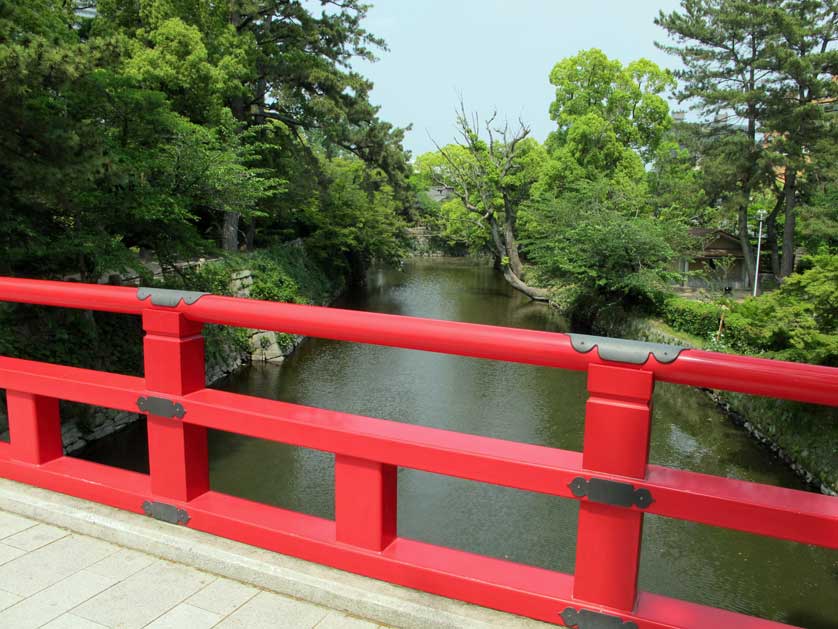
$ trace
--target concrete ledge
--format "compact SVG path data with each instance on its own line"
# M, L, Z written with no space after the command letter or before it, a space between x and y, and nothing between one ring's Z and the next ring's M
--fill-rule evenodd
M407 629L447 629L497 627L513 629L535 629L552 625L429 594L323 566L182 527L167 524L139 515L0 478L0 510L14 513L229 578L338 610L379 623Z

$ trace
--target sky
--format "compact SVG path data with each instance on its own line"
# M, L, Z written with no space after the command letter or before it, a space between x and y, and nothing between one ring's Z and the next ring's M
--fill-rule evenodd
M467 110L486 116L496 109L501 117L515 124L520 116L532 128L532 136L543 141L554 126L547 113L554 94L548 76L555 63L584 49L595 47L626 63L643 56L665 67L676 68L676 59L656 49L653 41L666 41L666 33L652 22L660 9L668 12L678 7L678 0L369 0L374 4L367 16L366 29L387 41L389 51L380 52L377 63L357 62L354 67L376 84L370 100L381 107L380 117L399 126L413 125L404 144L415 156L434 149L432 138L442 145L454 140L455 107L461 94Z

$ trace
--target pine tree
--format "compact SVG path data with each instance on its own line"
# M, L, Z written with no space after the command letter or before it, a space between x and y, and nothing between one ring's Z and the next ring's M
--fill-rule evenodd
M720 127L744 121L745 130L736 134L722 128L718 142L725 143L724 152L737 169L736 188L728 191L731 201L737 208L737 230L748 275L753 282L755 269L754 255L750 244L748 210L752 193L765 174L761 140L758 135L760 122L764 117L770 77L769 63L776 37L772 22L779 0L682 0L681 12L660 13L654 22L666 30L675 44L655 43L661 49L680 58L684 67L675 74L682 83L677 95L680 101L691 100L703 114L711 116Z

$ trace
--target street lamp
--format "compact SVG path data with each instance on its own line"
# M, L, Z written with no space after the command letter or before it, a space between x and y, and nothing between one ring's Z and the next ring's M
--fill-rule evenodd
M753 297L757 296L758 285L759 281L759 272L761 249L762 227L767 214L766 210L760 210L757 212L757 216L759 223L758 238L755 271L755 275L753 285Z

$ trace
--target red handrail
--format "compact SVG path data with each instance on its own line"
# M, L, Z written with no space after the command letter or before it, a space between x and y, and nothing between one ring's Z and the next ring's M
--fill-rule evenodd
M198 529L369 576L555 623L584 626L587 617L613 616L639 628L706 627L781 627L778 623L637 591L637 573L643 516L645 512L838 549L838 498L648 465L650 401L655 380L838 406L838 369L746 357L635 344L623 355L613 353L616 340L588 338L585 346L570 335L214 296L83 284L0 278L0 300L142 315L145 334L145 378L0 357L0 387L7 389L11 443L0 445L0 475L137 512L144 512ZM342 340L587 371L590 396L586 409L584 451L580 453L471 435L244 396L204 388L203 323L249 327ZM576 571L572 576L399 538L396 526L397 467L405 467L580 500ZM217 429L335 453L335 522L220 494L209 489L206 429ZM150 475L142 475L63 456L57 399L148 414Z
M329 339L421 350L503 361L586 371L588 365L606 363L594 352L582 354L573 350L568 335L564 334L395 315L208 295L189 305L183 302L171 310L183 313L190 321L276 331ZM677 361L665 365L652 358L642 367L654 373L656 380L833 406L838 405L838 370L828 367L689 349L682 352ZM134 288L0 277L0 301L6 301L140 315L153 304L138 299Z

